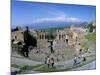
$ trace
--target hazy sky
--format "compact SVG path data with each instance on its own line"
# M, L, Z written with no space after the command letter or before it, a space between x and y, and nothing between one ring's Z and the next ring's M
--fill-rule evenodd
M58 21L65 22L80 22L89 21L87 22L94 20L95 20L96 14L96 7L94 6L90 6L86 5L88 6L80 5L62 4L46 3L30 2L13 1L12 4L12 11L11 9L12 15L11 13L12 17L12 26L22 25L31 24L39 23L44 22L60 22Z

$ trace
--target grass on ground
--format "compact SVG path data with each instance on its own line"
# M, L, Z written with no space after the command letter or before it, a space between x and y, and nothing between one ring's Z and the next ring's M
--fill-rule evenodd
M91 41L95 42L96 40L96 33L94 32L92 33L88 33L86 36L86 38L89 40L87 41Z
M34 65L36 66L28 65L21 65L11 64L11 67L19 68L21 71L32 70L36 68L41 66L42 65L44 64Z
M88 48L92 46L93 45L95 45L96 41L96 33L94 32L92 33L88 33L85 37L88 41L83 42L81 46L83 47L81 48Z

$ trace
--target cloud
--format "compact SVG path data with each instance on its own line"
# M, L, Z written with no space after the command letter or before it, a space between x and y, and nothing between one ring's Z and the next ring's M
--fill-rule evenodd
M49 18L42 18L34 20L33 23L37 23L46 22L80 22L82 21L78 18L72 17L66 17L66 15L61 15L61 16Z
M50 17L48 17L38 18L33 21L33 23L37 23L46 22L78 22L82 21L78 18L74 17L68 17L68 14L64 12L60 11L57 9L52 8L52 10L55 12L49 11L47 12L52 16ZM55 17L52 17L53 15Z
M72 17L68 18L66 18L66 21L69 22L80 22L82 21L78 18Z

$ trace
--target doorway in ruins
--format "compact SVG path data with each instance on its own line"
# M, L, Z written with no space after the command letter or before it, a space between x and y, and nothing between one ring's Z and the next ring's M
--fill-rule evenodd
M64 40L66 41L66 44L68 44L68 39Z

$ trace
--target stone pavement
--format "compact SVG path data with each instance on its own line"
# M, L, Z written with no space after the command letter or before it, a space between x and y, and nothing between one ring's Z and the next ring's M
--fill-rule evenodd
M58 62L59 63L55 63L55 66L60 69L65 69L72 68L78 65L74 65L74 59L70 59L70 60ZM86 67L84 66L83 69L86 69L84 68L88 69L87 68L88 67L89 70L90 69L91 69L95 68L96 66L95 67L95 55L86 54L88 55L86 55L85 53L86 61L84 63L91 63L91 61L94 61L94 63L91 65L88 64L88 65L87 64ZM82 64L83 63L82 59L83 58L78 59L77 62L78 64ZM77 70L77 66L75 69ZM80 67L78 70L81 69ZM89 68L88 66L91 66ZM86 56L89 55L91 56ZM93 67L94 68L92 68L92 67Z
M41 62L34 61L26 58L22 58L12 57L11 56L12 64L21 65L34 65L32 66L36 65L41 64L43 63Z
M74 71L85 70L95 70L96 68L96 60L94 60L94 61L83 66L73 69L70 70Z

